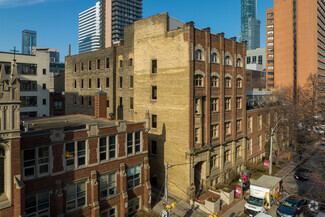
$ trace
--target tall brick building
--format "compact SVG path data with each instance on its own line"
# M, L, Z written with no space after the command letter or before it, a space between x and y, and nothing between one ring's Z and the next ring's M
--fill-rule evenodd
M267 15L273 14L274 28L274 88L293 87L294 94L299 87L304 87L308 82L309 75L315 75L317 86L317 97L319 103L325 103L325 30L325 5L323 0L312 0L308 1L300 0L274 0L274 8L266 11Z
M148 124L142 122L136 123L124 121L115 121L100 117L106 112L106 93L102 91L98 92L95 97L96 105L105 109L96 108L96 113L99 117L81 115L74 115L26 119L21 127L19 119L19 83L17 70L14 65L9 81L6 79L4 69L1 70L0 79L0 165L0 217L25 216L83 216L87 217L110 216L130 216L140 209L150 209L151 198L150 169L148 155Z
M213 35L208 28L201 30L195 28L192 22L186 24L173 18L169 17L167 13L163 13L138 21L125 28L125 40L119 45L90 53L67 57L66 62L66 113L86 113L94 111L91 106L83 104L82 97L92 97L93 91L103 85L103 90L108 91L107 113L119 119L143 121L147 110L150 112L151 128L149 132L151 174L153 184L163 184L165 162L176 166L169 170L169 178L174 184L169 185L171 192L183 198L187 198L203 187L207 188L227 180L231 171L242 171L245 167L246 103L246 73L245 69L246 49L245 43L237 43L236 38L226 39L223 33ZM99 85L91 83L91 87L87 86L89 79L99 81ZM109 87L105 89L105 81L108 77Z

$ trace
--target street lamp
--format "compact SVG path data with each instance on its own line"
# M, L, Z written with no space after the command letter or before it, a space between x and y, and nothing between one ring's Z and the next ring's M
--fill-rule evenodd
M278 120L274 128L271 129L271 134L270 149L269 164L269 174L271 177L272 173L272 157L273 141L273 136L277 126L280 121L288 121L288 119L286 118L282 118Z

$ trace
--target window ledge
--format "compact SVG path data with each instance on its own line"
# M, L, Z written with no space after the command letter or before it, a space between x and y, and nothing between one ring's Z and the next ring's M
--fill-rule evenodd
M5 194L4 194L0 196L0 210L3 209L7 208L11 206L11 202L10 202Z

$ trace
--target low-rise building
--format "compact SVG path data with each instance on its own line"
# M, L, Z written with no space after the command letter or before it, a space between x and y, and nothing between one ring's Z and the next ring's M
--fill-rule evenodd
M21 118L25 118L41 116L49 116L50 112L50 100L49 87L50 83L49 76L50 57L48 52L38 51L36 50L33 55L16 54L12 53L0 52L0 66L4 65L7 76L11 73L11 67L14 57L17 62L17 70L19 75L20 83L20 99L21 103L20 114Z

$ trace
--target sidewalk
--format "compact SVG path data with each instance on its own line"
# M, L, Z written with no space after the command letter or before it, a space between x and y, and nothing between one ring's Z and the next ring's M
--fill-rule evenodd
M307 152L304 153L303 156L302 160L299 160L299 156L295 156L290 162L275 174L275 176L282 178L283 178L301 164L302 164L308 160L313 153L307 151ZM229 208L223 213L223 209L221 212L221 213L220 217L239 217L243 215L244 213L244 207L246 202L245 200L241 200Z

